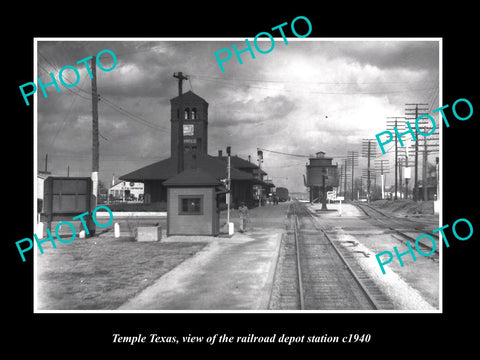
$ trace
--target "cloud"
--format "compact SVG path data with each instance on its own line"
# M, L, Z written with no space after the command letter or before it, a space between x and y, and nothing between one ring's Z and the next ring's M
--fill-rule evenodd
M254 60L247 52L242 54L243 64L239 64L235 56L226 64L224 74L220 70L212 53L235 43L243 50L244 40L211 41L40 41L38 45L39 76L46 79L50 71L57 74L59 69L104 49L111 49L117 56L117 67L109 72L98 71L97 84L100 97L99 110L101 165L101 178L109 184L112 173L120 175L170 156L170 99L177 96L177 82L172 73L181 71L191 77L183 83L184 91L192 90L209 103L209 149L211 154L230 145L237 155L255 157L257 147L297 154L312 154L323 150L329 155L342 155L348 151L361 149L362 138L370 138L385 129L387 116L403 116L406 103L416 102L433 104L438 98L438 43L430 41L344 41L292 40L286 46L281 39L270 54L257 54ZM45 154L49 154L49 168L64 173L68 163L71 170L84 175L90 171L91 151L91 82L83 65L79 69L81 77L79 84L69 90L61 86L61 94L50 86L47 99L38 93L38 164L42 164ZM284 185L299 190L303 189L302 173L307 158L297 158L265 152L265 167L271 179L290 178ZM106 65L110 64L106 54L104 59Z
M336 42L326 42L324 55L332 59L344 58L365 65L371 65L385 70L398 69L423 70L426 68L436 69L438 67L439 55L439 48L438 41L417 41L413 39L411 41L393 40L372 40Z

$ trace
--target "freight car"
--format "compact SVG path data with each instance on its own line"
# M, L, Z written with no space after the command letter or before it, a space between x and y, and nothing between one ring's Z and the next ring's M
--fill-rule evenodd
M287 188L281 187L277 187L276 190L276 195L278 199L280 202L284 202L289 200L289 193Z

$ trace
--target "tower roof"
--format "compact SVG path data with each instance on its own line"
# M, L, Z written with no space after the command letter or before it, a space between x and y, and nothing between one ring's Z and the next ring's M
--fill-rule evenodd
M188 92L184 93L180 96L176 96L169 101L173 104L174 103L178 103L180 100L181 97L184 104L197 103L202 103L208 105L208 104L205 99L202 98L194 93L190 90Z

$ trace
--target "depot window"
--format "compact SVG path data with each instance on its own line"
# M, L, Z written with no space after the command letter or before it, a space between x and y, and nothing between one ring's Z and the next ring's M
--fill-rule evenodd
M179 196L179 215L199 215L203 214L203 195L189 195L187 196Z

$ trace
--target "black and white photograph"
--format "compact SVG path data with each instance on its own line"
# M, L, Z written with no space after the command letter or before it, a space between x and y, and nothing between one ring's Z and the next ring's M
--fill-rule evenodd
M46 239L48 228L59 242L55 249L49 239L36 248L36 310L71 310L332 311L441 311L441 259L438 233L431 232L440 227L440 144L438 134L422 136L439 128L440 80L441 39L367 39L275 38L273 43L267 36L265 41L232 39L224 41L161 40L116 40L36 39L38 78L58 77L59 93L54 82L37 92L37 155L39 239ZM223 64L224 74L213 54L218 50L235 48L242 63L233 58ZM96 221L85 228L80 214L104 205L95 214ZM274 48L268 55L254 50ZM410 134L405 122L410 121L414 129ZM387 136L377 139L374 135L388 131ZM416 121L424 113L431 117ZM421 234L432 235L416 241Z
M474 287L478 223L475 208L475 130L478 102L472 87L476 70L468 43L473 38L467 21L454 30L447 21L416 28L409 22L358 16L351 22L312 11L287 11L263 16L252 11L243 14L188 16L161 14L162 21L149 23L146 13L143 26L127 26L122 17L105 18L104 25L82 30L84 25L24 29L15 46L17 60L8 91L14 100L5 103L18 114L6 120L8 137L23 136L4 146L9 173L6 204L10 205L4 254L13 265L6 294L19 321L8 321L13 344L21 342L23 332L54 334L62 347L83 344L78 354L100 348L131 355L144 351L164 357L167 351L230 351L234 348L288 351L360 351L374 355L377 347L408 350L406 341L440 347L472 342L472 333L462 335L462 325L475 308ZM35 346L44 340L32 339Z

